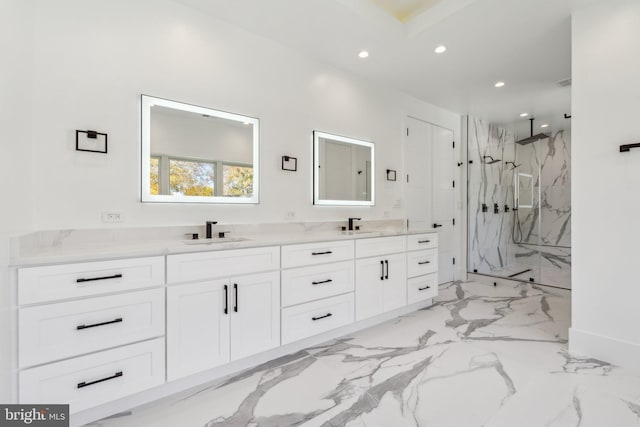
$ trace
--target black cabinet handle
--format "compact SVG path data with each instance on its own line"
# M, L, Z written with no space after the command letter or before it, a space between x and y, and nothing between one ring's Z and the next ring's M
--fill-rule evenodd
M429 243L432 241L430 240L419 240L418 243L420 244Z
M224 314L228 314L228 287L225 283L224 288L224 299L225 301Z
M418 287L418 291L421 291L426 290L431 288L431 286L425 286L427 287L419 288Z
M109 321L94 324L86 325L79 325L75 328L78 330L81 330L111 324L123 322L123 318L116 318L116 319Z
M113 375L112 376L88 382L84 382L84 381L77 384L78 389L82 388L99 383L113 379L124 376L122 371L118 371Z
M332 282L332 279L326 279L328 280L320 281L313 281L312 284L313 285L323 284Z
M433 228L437 228L442 227L442 224L440 224L434 223L433 226Z
M234 312L238 312L238 286L235 282L234 285L235 301L234 308Z
M429 261L425 261L421 262L418 262L419 265L429 264L431 262Z
M386 270L385 279L388 279L389 277L389 265L388 260L385 260Z
M382 260L380 261L381 267L381 273L380 280L384 280L384 261Z
M312 252L312 255L316 256L317 255L321 255L332 254L332 251L326 251L322 252Z
M332 315L332 313L327 313L326 315L317 317L312 317L312 320L315 321L325 318L331 317Z
M76 279L76 282L79 283L95 281L105 280L121 278L124 276L121 274L115 274L115 275L99 277L91 278L82 278Z

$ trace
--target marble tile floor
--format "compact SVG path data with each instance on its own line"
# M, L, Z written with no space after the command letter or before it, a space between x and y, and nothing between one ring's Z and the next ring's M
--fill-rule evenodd
M640 426L640 376L598 360L570 355L567 351L567 334L570 318L570 292L523 283L495 287L475 282L455 282L442 287L434 306L269 363L237 375L221 383L135 409L130 413L96 422L91 426L120 427L307 426L379 426L383 427L424 426L486 427L561 426Z

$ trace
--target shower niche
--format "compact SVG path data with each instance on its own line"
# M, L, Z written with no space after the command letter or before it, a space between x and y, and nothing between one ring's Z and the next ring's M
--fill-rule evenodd
M468 161L468 272L566 288L570 288L571 249L570 244L571 223L570 186L570 129L555 130L546 134L536 134L518 135L512 127L494 125L472 117L466 117Z

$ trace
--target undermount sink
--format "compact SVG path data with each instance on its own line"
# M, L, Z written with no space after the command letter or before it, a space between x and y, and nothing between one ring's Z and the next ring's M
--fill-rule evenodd
M191 245L212 245L217 244L228 243L239 242L248 240L247 238L239 237L225 237L223 238L200 239L188 240L183 242L184 244Z
M367 230L358 230L348 231L344 230L346 231L340 231L344 234L349 235L359 235L366 234L377 233L377 231Z

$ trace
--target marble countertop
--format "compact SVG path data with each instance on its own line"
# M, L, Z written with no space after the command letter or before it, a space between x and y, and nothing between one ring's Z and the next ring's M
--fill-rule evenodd
M11 256L10 267L19 267L125 258L151 256L161 256L174 254L284 245L329 241L357 239L430 233L436 233L436 229L427 229L411 231L381 230L365 230L353 232L343 231L310 231L287 233L240 234L222 239L218 238L193 240L183 239L146 239L119 241L90 241L70 247L62 245L46 247L38 247L24 248Z

